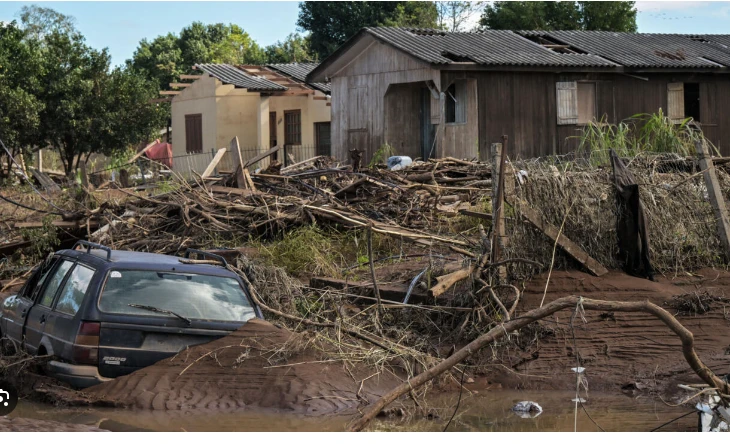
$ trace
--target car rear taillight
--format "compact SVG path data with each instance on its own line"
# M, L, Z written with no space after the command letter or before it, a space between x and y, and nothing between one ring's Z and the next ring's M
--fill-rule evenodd
M98 351L100 331L100 323L96 322L81 322L75 341L73 348L73 358L76 364L83 364L98 365Z

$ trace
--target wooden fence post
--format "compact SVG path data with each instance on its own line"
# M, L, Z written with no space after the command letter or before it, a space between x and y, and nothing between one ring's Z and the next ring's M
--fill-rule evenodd
M493 215L492 222L491 263L500 262L502 254L503 240L505 236L504 211L504 176L505 172L504 163L504 145L501 143L493 143L491 146L491 156L493 161L492 182L492 211ZM498 274L501 280L506 278L506 270L504 266L498 268Z
M704 172L704 177L709 199L714 211L715 217L717 221L718 232L724 252L726 261L730 260L730 222L721 188L715 171L712 159L708 151L705 141L695 141L695 147L699 158L700 170Z
M245 168L241 153L240 148L239 142L237 136L231 140L230 145L231 156L233 167L235 174L238 188L245 188L246 184L243 168Z

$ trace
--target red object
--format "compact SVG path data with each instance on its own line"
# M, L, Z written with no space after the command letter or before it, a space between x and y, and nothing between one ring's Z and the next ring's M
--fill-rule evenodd
M73 360L78 364L83 364L98 365L98 351L100 331L100 323L94 322L83 321L80 325L73 348Z
M154 160L163 164L172 170L172 148L171 144L162 142L158 142L147 150L144 154L148 159Z

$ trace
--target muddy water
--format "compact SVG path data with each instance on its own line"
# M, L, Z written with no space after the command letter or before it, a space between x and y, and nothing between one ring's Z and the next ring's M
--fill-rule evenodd
M74 408L55 408L47 405L22 402L10 416L50 420L68 423L92 425L111 431L343 431L351 417L347 416L309 417L284 413L258 411L214 412L156 412L133 410ZM463 395L458 413L449 427L449 431L560 431L565 432L574 430L574 393L552 391L546 392L509 391L499 390ZM577 422L579 431L600 431L596 424L608 431L648 431L689 411L685 408L671 407L659 400L642 397L633 398L622 395L595 394L589 396L585 407L592 420L580 409ZM429 398L427 404L433 414L433 418L402 418L380 419L372 423L368 430L391 431L441 431L453 413L458 395L448 394ZM515 403L525 400L537 402L545 410L538 417L526 419L517 416L509 410ZM697 422L696 414L689 416L663 428L662 431L695 431Z

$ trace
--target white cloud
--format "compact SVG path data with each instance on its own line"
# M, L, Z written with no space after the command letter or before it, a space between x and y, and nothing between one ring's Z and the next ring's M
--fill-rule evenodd
M700 7L707 6L714 2L706 1L636 1L636 7L639 12L648 12L671 11L694 9Z

